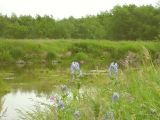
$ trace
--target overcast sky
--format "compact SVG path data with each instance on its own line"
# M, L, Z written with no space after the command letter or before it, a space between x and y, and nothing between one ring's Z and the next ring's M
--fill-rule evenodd
M158 0L0 0L0 13L4 15L6 15L4 14L10 15L13 13L14 13L19 16L20 15L30 15L34 16L37 14L42 15L42 16L46 14L47 15L51 15L56 19L61 19L65 17L66 18L70 16L74 16L76 18L88 15L95 15L100 12L103 11L109 10L113 8L113 6L118 5L129 4L144 5L151 4L154 6L155 6Z

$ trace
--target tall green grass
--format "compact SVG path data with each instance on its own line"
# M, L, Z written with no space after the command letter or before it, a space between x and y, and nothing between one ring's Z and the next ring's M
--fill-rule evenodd
M10 87L8 86L6 82L0 79L0 96L1 96L6 93L10 91Z
M118 41L96 40L40 40L42 39L34 40L14 40L1 39L0 42L0 62L3 63L11 63L15 64L18 60L22 60L26 62L33 62L34 64L47 63L51 64L53 61L57 61L61 66L67 66L69 65L71 61L76 60L81 61L79 62L88 64L88 67L91 68L102 67L106 64L110 63L112 61L118 61L118 62L122 61L128 56L129 52L136 54L136 61L141 62L142 56L143 47L144 47L150 51L152 59L158 59L160 49L160 45L159 42L155 42L133 41Z
M118 80L110 79L106 74L105 76L101 74L97 75L90 76L87 78L81 79L81 84L80 88L86 87L95 89L95 91L87 92L84 93L83 98L75 99L80 96L77 91L80 89L76 87L76 81L73 83L67 84L69 89L73 92L75 96L73 100L68 104L66 104L63 110L59 109L57 110L54 106L50 105L44 105L46 109L42 109L38 106L34 107L37 108L30 111L22 111L21 118L27 120L51 120L55 119L64 120L70 120L75 119L74 112L78 110L80 113L80 120L104 120L107 113L113 113L114 118L117 120L143 120L141 119L150 120L159 120L160 116L160 68L153 66L143 66L139 69L128 68L124 70L120 70ZM113 92L118 92L120 95L119 101L115 102L112 101L112 96Z

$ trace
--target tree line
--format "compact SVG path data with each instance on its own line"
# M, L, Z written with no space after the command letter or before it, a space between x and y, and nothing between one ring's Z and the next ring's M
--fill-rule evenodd
M111 10L102 12L96 15L91 15L80 18L76 18L72 17L66 18L60 20L56 20L51 16L46 15L44 16L37 15L35 18L29 15L22 15L18 17L16 14L12 14L9 18L9 16L0 14L0 38L14 38L18 39L27 38L46 38L59 39L63 38L66 39L70 38L77 39L98 39L121 40L152 40L160 38L160 7L155 7L151 5L139 6L132 4L130 5L116 6Z

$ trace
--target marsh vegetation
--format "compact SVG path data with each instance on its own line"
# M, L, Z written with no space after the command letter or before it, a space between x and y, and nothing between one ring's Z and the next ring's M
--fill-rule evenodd
M160 46L159 42L127 42L123 41L119 42L115 42L99 40L100 41L80 40L75 41L69 40L52 40L54 41L46 40L39 40L35 41L29 40L20 41L16 40L2 40L0 48L0 58L1 62L0 77L0 89L1 97L0 108L1 112L0 117L3 120L15 120L19 119L32 120L51 120L56 119L69 120L73 119L88 120L98 120L117 119L122 120L127 119L142 120L140 119L153 120L158 120L160 117L160 80L159 57L159 52ZM71 81L70 69L70 65L73 60L79 61L83 75ZM112 61L118 62L118 74L117 78L109 76L108 68Z

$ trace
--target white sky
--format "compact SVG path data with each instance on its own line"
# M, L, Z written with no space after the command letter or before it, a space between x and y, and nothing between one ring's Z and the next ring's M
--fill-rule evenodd
M14 13L19 16L20 15L30 15L34 16L37 14L42 15L40 16L47 15L51 15L56 19L63 19L61 18L72 16L76 18L88 15L95 15L100 12L103 11L109 10L113 8L113 6L117 5L129 4L144 5L151 4L154 6L155 6L158 0L0 0L0 13L4 15L6 15L6 14L10 16L13 12Z

